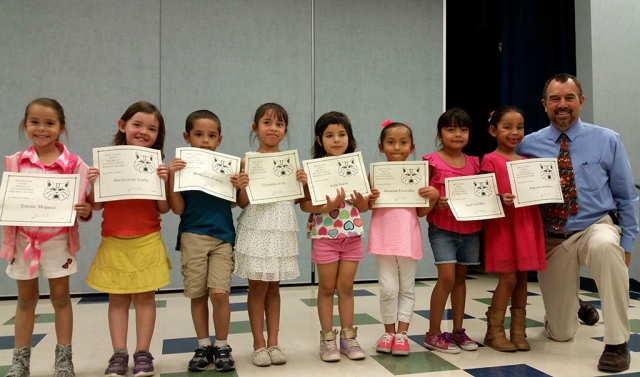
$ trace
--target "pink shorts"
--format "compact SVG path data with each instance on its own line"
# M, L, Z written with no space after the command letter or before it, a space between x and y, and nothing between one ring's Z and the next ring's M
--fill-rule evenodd
M352 261L360 261L365 257L362 248L362 241L360 236L337 239L332 239L326 238L312 239L312 252L311 257L312 261L318 264L327 264L339 261L339 260Z

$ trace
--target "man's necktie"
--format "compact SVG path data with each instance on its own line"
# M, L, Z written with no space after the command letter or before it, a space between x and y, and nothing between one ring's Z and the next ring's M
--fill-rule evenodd
M574 172L568 146L568 137L564 132L560 136L561 140L561 144L558 159L558 166L560 177L564 183L563 190L562 188L564 203L553 203L548 205L547 219L554 230L559 230L566 224L569 212L573 215L577 214L578 210L578 205L575 181Z

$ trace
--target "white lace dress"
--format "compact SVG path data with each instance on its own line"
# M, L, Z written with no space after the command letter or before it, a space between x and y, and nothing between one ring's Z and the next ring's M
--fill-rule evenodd
M273 203L261 204L248 204L238 218L238 224L236 232L235 257L235 272L238 276L252 280L275 281L295 279L300 275L297 257L299 253L297 238L298 226L294 200L286 200Z

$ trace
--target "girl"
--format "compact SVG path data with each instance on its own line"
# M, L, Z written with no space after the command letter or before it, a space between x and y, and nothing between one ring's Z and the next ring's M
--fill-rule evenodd
M437 141L441 143L441 150L422 156L435 169L429 183L439 191L440 197L434 210L427 215L429 225L428 234L438 272L438 279L432 293L430 304L430 322L429 331L425 334L424 345L430 349L447 353L459 353L461 348L465 350L477 350L478 344L467 336L462 324L464 313L466 294L465 278L468 266L479 264L479 235L482 225L481 220L458 222L449 208L445 194L445 178L472 175L479 173L479 162L477 157L468 156L462 153L462 149L468 142L472 123L470 117L462 109L454 108L439 116L437 127ZM450 296L453 315L453 334L441 332L441 320L449 294Z
M74 255L80 249L78 227L78 222L71 227L49 227L5 226L3 230L1 256L10 262L6 270L8 276L16 280L18 289L18 303L15 316L15 345L11 367L6 377L28 377L30 373L31 340L34 328L35 311L39 296L38 277L43 274L49 281L51 303L55 313L55 323L57 342L55 350L55 377L75 376L72 360L72 350L71 346L73 323L73 317L69 287L69 276L77 271L77 263ZM4 158L7 172L62 174L80 174L79 201L74 205L79 221L89 221L92 214L91 205L86 203L87 175L88 168L81 158L70 153L64 145L58 141L60 135L66 132L65 114L62 107L55 99L40 98L30 101L25 110L25 115L19 126L20 137L23 131L34 144L25 151Z
M241 173L231 177L232 183L238 190L237 204L244 209L238 219L235 253L236 263L234 272L240 277L249 278L248 311L254 342L253 365L260 366L278 365L286 363L286 357L278 345L278 337L280 314L280 304L279 281L293 279L299 276L297 257L298 253L297 235L298 227L294 200L287 200L273 203L250 205L246 190L250 178L244 171L245 158L241 163ZM252 130L259 142L258 151L246 153L275 153L280 151L279 144L286 135L288 128L288 114L282 106L274 103L265 103L256 110ZM303 169L297 169L296 174L297 180L306 185L306 175ZM265 341L263 330L265 315L267 323L267 340Z
M484 343L499 351L528 351L530 346L526 339L525 329L527 292L527 270L542 270L546 268L544 238L541 215L538 206L512 207L514 200L507 171L506 162L523 159L514 152L516 147L524 138L524 121L522 112L518 108L504 106L495 110L489 120L489 134L496 138L498 145L495 151L483 157L481 171L495 173L499 191L504 204L505 217L485 221L485 268L487 272L499 272L499 280L487 312L488 324ZM506 339L503 323L508 302L511 297L511 306L510 341Z
M136 200L121 200L106 202L95 202L93 188L88 196L94 210L103 210L102 240L86 279L87 284L97 290L109 293L109 310L108 314L111 339L114 352L105 371L105 376L125 376L128 366L127 336L129 308L132 301L136 312L136 327L137 341L134 356L134 377L154 375L153 358L149 350L156 317L155 290L168 284L170 265L160 233L160 215L169 211L168 201ZM153 104L142 101L131 104L117 122L118 130L113 139L113 145L131 145L163 150L165 127L163 118L159 110ZM168 178L168 169L162 162L157 169L157 174L166 182ZM91 184L99 176L99 169L91 167L88 174Z
M380 285L380 308L385 332L376 345L377 352L405 355L409 355L409 346L407 334L415 303L415 294L414 287L417 262L423 256L421 231L418 217L422 217L429 213L439 198L439 192L433 187L427 186L420 188L418 192L421 196L429 199L429 207L419 208L373 208L372 213L368 252L375 255ZM380 136L378 148L387 157L387 161L405 161L415 148L411 129L406 124L388 121L381 124L383 128ZM380 194L378 189L372 188L372 205ZM398 234L406 234L406 237L398 238ZM396 332L396 321L398 324Z
M353 328L354 308L353 283L359 261L364 258L361 238L364 234L360 212L368 209L369 196L365 197L356 191L350 195L351 201L345 201L346 195L342 187L333 199L327 197L327 204L314 206L307 191L301 206L302 211L311 213L307 227L312 243L312 261L318 265L319 285L317 301L318 314L321 326L320 339L320 353L322 361L339 361L341 352L353 360L365 358L365 354L357 340L357 328ZM313 159L329 156L337 156L355 151L356 143L349 118L341 112L328 112L320 117L315 125L315 142L312 149ZM338 294L338 306L341 324L340 339L340 351L337 350L336 339L337 331L332 329L333 311L333 296L337 288Z

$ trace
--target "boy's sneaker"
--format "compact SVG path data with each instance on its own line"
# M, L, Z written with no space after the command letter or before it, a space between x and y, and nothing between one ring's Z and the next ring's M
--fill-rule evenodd
M193 371L205 371L208 367L214 360L214 348L211 346L203 346L195 349L194 354L188 365L188 370Z
M392 347L391 354L395 356L406 356L410 354L410 349L406 332L404 332L399 334L395 334L394 338L394 342Z
M277 346L271 346L273 347L268 347L269 355L270 353L271 363L274 365L281 365L286 363L286 357L282 350Z
M74 367L72 361L72 349L71 344L64 346L57 344L55 350L55 358L54 373L54 377L75 377Z
M431 336L426 332L423 345L428 349L446 353L456 354L460 352L460 348L452 342L451 334L446 332L444 333L441 332L434 336Z
M346 355L349 359L354 360L358 360L366 358L366 354L359 344L356 338L357 336L357 328L346 328L341 330L340 343L340 352Z
M121 353L114 353L110 359L109 364L105 371L105 376L112 377L125 376L127 372L128 368L129 355Z
M30 364L31 346L26 346L18 349L14 349L12 360L12 365L10 369L6 375L6 377L29 377L30 373Z
M390 333L385 333L378 341L376 347L376 351L382 353L391 353L394 341L394 334Z
M462 350L471 351L478 349L478 344L470 338L467 335L464 328L458 329L453 331L452 341L459 346Z
M155 374L154 371L153 358L150 352L146 351L139 351L133 354L134 362L133 377L139 377L152 376Z
M232 348L228 345L218 347L213 347L213 356L215 360L215 367L216 371L221 372L230 371L235 369L235 362L231 354Z
M328 362L340 361L340 352L337 347L336 338L337 332L336 330L324 331L320 330L320 355L322 360Z

